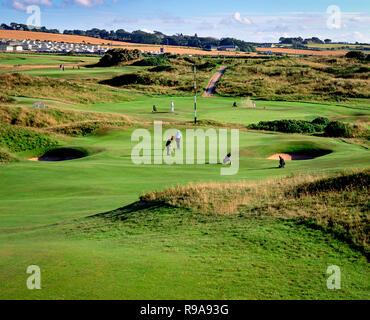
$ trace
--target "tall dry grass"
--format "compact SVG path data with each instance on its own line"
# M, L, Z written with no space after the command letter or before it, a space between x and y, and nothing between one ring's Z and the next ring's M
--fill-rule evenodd
M309 57L305 58L299 57L286 57L278 59L270 59L255 61L251 59L244 61L237 59L232 60L229 67L217 86L217 93L226 96L240 96L244 97L249 96L254 98L270 100L293 100L316 101L344 101L350 98L370 98L370 69L367 64L357 61L353 61L343 58L339 58Z
M0 90L4 95L11 96L24 96L38 98L54 99L67 102L87 104L102 102L119 102L132 100L133 99L116 90L111 90L110 88L90 83L87 85L70 81L49 78L47 77L39 77L16 73L9 74L5 73L0 75Z
M369 200L370 168L362 171L347 171L332 176L328 174L319 176L309 175L298 175L287 178L274 179L260 183L250 183L244 182L191 184L184 186L179 186L161 191L155 191L141 196L140 200L144 202L155 202L178 207L185 207L200 213L204 213L220 215L267 216L279 219L291 219L310 226L319 227L351 243L369 255L370 245L369 229L370 223L370 204Z
M129 124L132 122L127 116L123 115L107 113L91 112L68 110L50 106L40 109L36 109L22 106L4 105L0 105L0 123L5 123L18 126L38 128L47 128L81 122L91 121L100 122L108 122L112 123L116 122Z

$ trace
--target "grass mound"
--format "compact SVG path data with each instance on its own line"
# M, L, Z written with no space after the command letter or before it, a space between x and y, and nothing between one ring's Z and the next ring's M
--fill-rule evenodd
M324 177L300 176L290 178L278 179L258 184L254 183L238 182L225 184L213 183L196 185L180 186L170 189L148 193L141 196L140 200L146 203L154 203L188 208L203 213L221 215L230 214L267 216L279 219L291 219L312 227L321 228L352 244L369 256L370 244L369 230L370 220L368 214L370 208L368 196L369 190L370 169L359 172L343 173L334 177Z
M4 146L12 152L20 152L30 150L34 150L47 148L52 147L58 145L58 142L54 139L45 134L37 132L33 130L15 126L4 124L0 124L0 146Z
M248 96L259 99L268 100L311 101L344 101L354 98L369 98L370 87L369 76L370 71L365 64L365 62L351 59L339 58L333 63L331 58L315 57L283 57L278 59L268 59L258 60L248 59L245 61L235 59L229 63L228 69L219 82L216 91L219 94L223 96L237 96L244 97Z
M70 124L51 127L46 129L47 131L62 134L74 136L86 136L95 134L103 130L108 128L121 127L125 127L130 126L130 123L126 121L96 121L88 121L78 122Z
M317 195L323 192L329 192L356 191L354 190L361 191L370 187L370 170L365 171L351 174L342 174L338 176L321 179L309 183L305 183L297 186L294 192L295 196L310 195Z
M99 83L106 84L111 86L118 87L134 85L156 85L160 86L173 87L179 85L178 81L164 76L159 76L153 75L149 73L142 73L138 74L134 73L132 74L126 74L115 77L111 79L104 80Z
M15 101L15 99L8 96L8 95L1 93L0 94L0 103L10 103Z
M27 107L13 106L4 106L0 106L0 123L4 123L26 127L43 128L64 125L84 121L111 121L130 122L129 118L123 115L104 113L90 112L74 111L50 107L39 109L35 109Z
M244 182L238 182L226 184L219 183L205 184L192 184L185 186L177 186L176 188L168 189L161 191L155 191L141 196L140 201L147 202L161 203L173 206L190 208L204 212L213 212L223 214L236 212L235 211L239 205L247 203L249 199L248 193L250 190L250 186Z
M136 49L135 50L131 50L119 48L114 48L116 49L111 49L106 52L104 56L100 59L96 66L101 67L107 67L116 66L133 60L140 59L142 55L140 50Z
M0 163L5 163L16 162L17 160L10 152L5 149L4 149L0 147Z
M169 59L168 55L163 55L159 56L155 56L147 57L138 61L134 63L133 64L133 65L138 66L163 66L169 63Z
M161 94L188 94L194 90L193 77L193 72L194 62L198 65L204 65L205 67L197 71L197 80L201 85L205 86L209 80L211 70L210 68L213 64L206 59L200 58L196 58L192 63L185 59L182 58L165 55L164 56L152 57L147 57L134 63L135 66L146 66L151 68L133 73L116 76L110 79L105 79L98 83L116 87L120 87L134 89L143 92L149 92Z
M39 77L16 73L9 74L5 73L0 75L0 89L2 93L11 96L15 96L57 99L75 103L90 104L100 102L114 102L127 101L131 99L119 92L113 91L94 84L85 85L69 81L61 80L45 77Z

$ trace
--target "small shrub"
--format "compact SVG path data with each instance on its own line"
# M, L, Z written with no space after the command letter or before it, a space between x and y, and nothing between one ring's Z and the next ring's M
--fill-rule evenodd
M359 51L350 51L344 56L347 58L360 60L364 60L366 59L366 55L363 52Z
M105 67L115 66L120 64L126 62L138 59L140 59L142 55L140 51L136 49L135 50L121 49L111 49L106 52L106 53L100 60L97 64L96 66Z
M318 117L316 118L312 121L310 122L313 124L322 125L326 126L331 121L328 118L324 117Z
M352 136L352 131L350 127L346 124L339 121L332 121L325 127L324 132L326 136L333 137L344 137L348 138Z
M164 55L160 56L156 56L148 57L134 63L133 65L138 66L161 66L166 65L169 61L169 60L168 56Z

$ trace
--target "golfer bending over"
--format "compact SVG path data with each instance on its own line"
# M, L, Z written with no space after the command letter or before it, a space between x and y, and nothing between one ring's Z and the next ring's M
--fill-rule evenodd
M172 136L171 138L167 140L166 145L167 151L167 155L170 156L170 150L171 144L173 140L174 137Z
M226 157L224 158L223 163L225 165L229 163L230 163L231 166L231 153L228 153Z
M279 158L280 159L279 162L279 168L285 168L285 161L280 155Z

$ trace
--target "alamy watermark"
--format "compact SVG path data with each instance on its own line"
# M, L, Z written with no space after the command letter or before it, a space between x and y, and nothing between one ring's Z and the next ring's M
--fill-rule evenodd
M335 265L332 265L327 268L327 272L326 273L330 275L328 279L327 280L327 288L330 290L340 290L341 288L341 272L340 267L339 267Z
M135 165L165 164L169 165L176 164L180 165L185 164L190 165L195 164L195 159L197 164L209 164L211 165L224 164L220 170L220 174L224 176L229 175L236 175L239 171L239 129L230 129L230 138L227 129L221 129L217 130L212 128L206 130L202 129L186 129L185 134L185 146L182 138L184 133L176 129L168 129L163 133L161 121L154 121L154 135L152 140L152 133L146 129L136 129L131 136L131 142L138 142L133 148L131 154L131 160ZM208 161L206 161L206 140L208 140ZM170 144L164 147L165 140ZM176 141L177 146L173 147ZM230 140L230 148L228 143Z
M27 14L31 15L27 18L27 22L26 23L28 28L31 29L40 29L41 27L41 10L39 6L35 5L30 5L26 7Z
M31 265L30 267L29 265L26 271L27 274L31 274L27 279L26 283L27 287L29 290L33 290L35 289L40 290L41 288L41 271L39 266L35 265Z
M334 5L330 5L327 9L327 14L329 15L327 21L327 25L328 29L340 29L341 27L341 23L342 15L341 10L338 6Z

